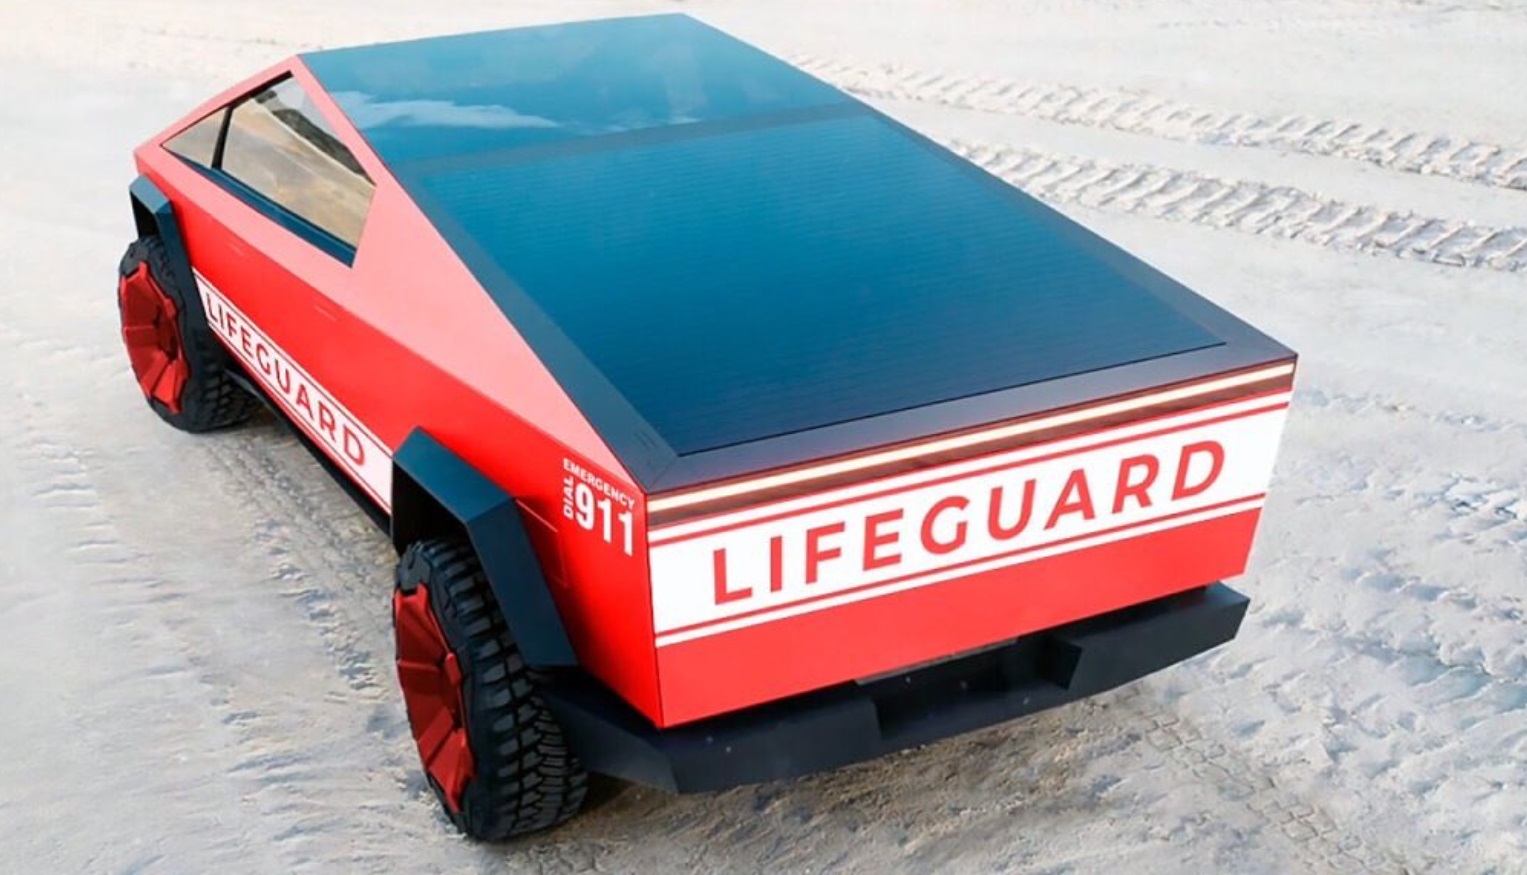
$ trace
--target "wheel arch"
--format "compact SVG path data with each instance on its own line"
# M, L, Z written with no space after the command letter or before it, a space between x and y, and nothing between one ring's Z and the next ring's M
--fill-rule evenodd
M181 288L193 291L197 288L184 238L171 201L166 193L148 176L140 175L128 186L136 233L139 238L157 236L163 244L177 274L174 278Z
M415 541L436 537L464 536L476 553L507 625L527 664L539 668L572 667L579 664L514 498L421 428L415 428L395 453L392 490L391 537L399 554Z

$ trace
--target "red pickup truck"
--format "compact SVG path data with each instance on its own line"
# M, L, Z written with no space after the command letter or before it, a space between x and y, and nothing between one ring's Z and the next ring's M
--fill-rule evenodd
M400 555L392 599L399 680L425 771L451 820L471 836L495 840L556 824L580 809L590 771L686 793L796 776L981 727L1107 690L1234 638L1248 600L1218 581L1244 571L1290 401L1294 353L1087 230L875 110L779 60L686 17L656 15L304 53L232 86L138 148L131 196L138 237L123 259L117 296L132 370L152 410L173 426L201 433L241 423L262 404L283 419L389 534Z

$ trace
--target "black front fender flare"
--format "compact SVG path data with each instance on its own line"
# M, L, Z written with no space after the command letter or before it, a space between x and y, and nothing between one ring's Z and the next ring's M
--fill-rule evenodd
M188 250L170 199L148 176L140 175L130 184L129 191L134 217L136 234L139 238L157 236L163 244L178 275L172 278L181 288L195 291L197 287L191 267Z

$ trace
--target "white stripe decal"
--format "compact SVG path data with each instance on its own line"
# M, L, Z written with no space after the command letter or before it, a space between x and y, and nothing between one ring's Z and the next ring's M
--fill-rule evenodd
M882 597L985 572L1014 566L1090 548L1259 509L1263 506L1263 498L1255 497L1211 510L1171 520L1154 523L1048 548L1041 548L1012 557L985 562L951 571L934 573L881 587L865 589L830 598L659 636L656 640L657 647L667 646L874 598Z
M220 341L297 425L385 511L390 512L392 469L391 454L387 446L251 321L200 273L195 275L209 324Z
M1283 392L1003 452L664 529L649 541L654 633L659 647L691 640L1223 517L1260 508L1269 480L1290 398Z

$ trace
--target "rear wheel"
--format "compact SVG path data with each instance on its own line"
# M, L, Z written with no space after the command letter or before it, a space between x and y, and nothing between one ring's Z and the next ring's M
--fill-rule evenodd
M537 693L536 681L509 634L483 572L469 545L459 539L431 539L413 543L399 560L393 602L397 670L412 730L429 783L454 824L472 838L494 841L550 827L573 817L583 805L589 780L570 750L560 727Z
M149 406L166 422L186 432L204 432L233 425L246 420L258 402L234 383L226 373L231 362L208 328L196 289L182 289L162 241L156 235L139 239L129 246L119 266L118 299L122 336L133 372Z

